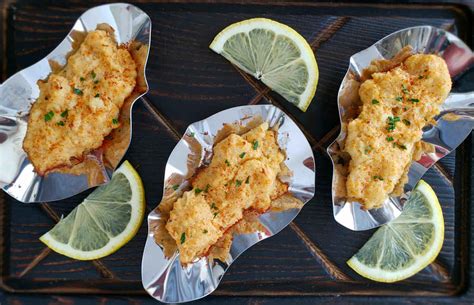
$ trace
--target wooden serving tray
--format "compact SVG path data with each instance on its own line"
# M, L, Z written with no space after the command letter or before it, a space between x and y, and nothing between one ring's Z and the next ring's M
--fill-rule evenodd
M219 304L224 301L232 304L257 302L279 304L326 302L333 304L356 304L369 302L365 296L390 304L417 302L432 304L447 302L471 304L474 297L473 283L474 275L469 259L473 257L471 212L469 206L472 201L472 141L471 137L453 153L443 159L423 177L435 189L443 208L446 229L444 246L436 262L410 279L392 284L375 283L358 276L345 263L375 231L353 232L337 224L333 219L330 193L332 172L330 160L324 150L339 132L339 123L336 104L337 91L348 66L349 57L390 33L403 28L418 25L431 25L451 30L472 46L473 34L472 11L466 7L454 5L424 5L281 3L195 3L137 3L153 20L152 44L147 73L150 89L148 95L136 104L133 115L133 139L126 157L137 169L145 185L148 212L156 206L162 195L164 167L170 152L189 124L230 107L248 104L271 103L283 109L298 122L314 149L317 170L316 194L293 223L278 235L255 246L246 252L234 263L213 295L200 302ZM140 268L142 252L146 236L146 222L133 240L114 254L99 260L82 262L70 259L51 251L37 239L63 215L67 215L89 192L63 201L37 204L22 204L0 192L0 226L1 230L0 285L10 300L21 300L22 293L146 295L141 284ZM256 16L268 17L289 25L302 34L314 49L319 66L320 78L315 100L305 114L207 48L219 30L231 23ZM4 6L3 41L3 79L41 59L63 39L79 15L94 4L28 1L8 1ZM472 73L460 80L466 91L474 91L474 79ZM151 298L137 296L137 302L153 302ZM271 296L288 296L284 298L266 298ZM383 295L398 297L382 299ZM33 303L34 298L23 299Z

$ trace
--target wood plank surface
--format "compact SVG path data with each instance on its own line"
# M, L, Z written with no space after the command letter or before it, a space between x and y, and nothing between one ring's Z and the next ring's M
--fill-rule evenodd
M441 303L471 304L474 296L471 285L474 275L469 259L473 252L469 249L474 215L469 208L472 198L472 142L470 137L458 150L443 159L425 175L424 179L433 186L441 202L445 219L445 242L436 263L408 280L389 285L372 282L355 274L345 263L375 231L351 232L333 220L330 192L332 168L324 149L339 133L336 99L339 85L347 69L349 57L391 32L410 26L427 24L451 30L472 46L472 11L463 6L449 5L278 3L251 2L245 3L168 3L143 1L136 4L150 15L153 21L152 46L147 70L150 92L136 104L133 114L133 139L126 157L142 176L145 187L148 212L161 200L164 168L170 152L188 125L224 109L245 104L272 103L283 109L297 121L313 147L317 165L316 195L292 224L276 236L260 243L246 252L234 263L213 295L195 304L308 304L357 304L382 301L386 304ZM147 304L154 301L144 295L140 280L141 255L146 236L146 223L132 241L111 256L92 262L76 261L48 250L37 238L50 229L61 215L66 215L90 192L86 192L63 201L26 206L0 193L1 286L8 293L4 298L7 304ZM208 45L217 32L231 23L256 16L268 17L290 25L307 39L315 52L321 74L316 97L307 112L303 113L208 49ZM4 5L2 79L32 64L47 54L63 39L78 16L96 3L49 1L45 4L35 1L12 1ZM474 90L472 73L458 81L463 90ZM95 298L76 294L98 294ZM65 294L53 297L44 294ZM393 296L398 298L382 298L378 296Z

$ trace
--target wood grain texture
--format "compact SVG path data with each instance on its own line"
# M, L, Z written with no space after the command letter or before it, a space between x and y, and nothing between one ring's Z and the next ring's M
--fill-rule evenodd
M366 303L407 304L421 303L432 304L472 304L474 292L470 283L474 278L474 271L469 263L473 218L469 205L472 201L472 142L470 137L456 152L446 157L423 178L435 188L442 205L446 226L445 243L436 263L406 281L390 285L371 282L355 274L344 262L366 242L373 232L350 232L333 221L330 193L332 168L324 150L339 132L339 122L335 103L338 88L347 68L349 57L389 33L408 26L427 24L451 29L467 42L472 43L472 12L461 6L385 4L288 3L284 2L268 4L260 1L241 3L184 3L138 1L138 6L148 12L153 21L153 42L147 73L151 93L135 105L133 116L133 140L126 157L137 169L145 185L148 210L153 209L162 197L164 167L170 152L189 124L224 109L245 104L272 103L284 109L303 129L314 149L317 169L316 196L303 210L292 225L276 236L261 243L244 253L230 269L216 292L196 304L336 304L362 304ZM111 256L92 262L78 262L47 250L37 238L53 226L60 216L68 214L89 192L65 200L39 205L23 205L1 194L0 207L1 286L11 294L0 296L8 304L150 304L155 302L144 295L140 280L141 255L146 236L145 222L132 241ZM234 67L223 58L208 49L208 45L216 33L230 23L255 16L268 17L290 25L303 35L313 47L319 64L320 79L315 100L306 113L302 113L260 83ZM5 26L2 62L4 67L3 79L43 57L62 40L78 16L94 3L49 1L46 5L33 1L14 1L3 5ZM468 90L473 90L472 76L459 80ZM73 296L69 294L101 294L97 297ZM43 294L66 294L52 297ZM392 296L398 298L381 298L376 296ZM113 298L109 294L122 295Z

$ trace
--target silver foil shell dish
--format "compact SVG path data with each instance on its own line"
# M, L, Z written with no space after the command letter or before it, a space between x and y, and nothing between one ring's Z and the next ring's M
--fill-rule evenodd
M466 137L470 134L474 126L474 92L458 92L456 80L471 71L474 61L472 50L462 41L454 35L441 29L429 26L419 26L401 30L387 36L368 48L354 55L350 59L349 68L341 84L338 95L338 106L341 123L341 132L334 142L327 149L333 164L332 196L334 217L337 222L352 230L367 230L383 225L399 216L410 193L427 170L440 159L447 155L463 142ZM343 170L338 166L342 158L341 152L345 141L347 124L352 118L354 110L360 103L358 91L364 69L368 67L373 60L392 59L407 46L412 46L412 53L438 54L446 61L453 83L452 91L441 107L441 112L435 119L437 124L426 127L423 131L422 141L432 144L434 148L431 152L424 152L418 161L413 161L408 171L408 181L404 186L402 195L397 197L391 195L380 208L368 210L363 209L360 203L347 200L344 193L341 189L341 181L345 181Z
M72 196L92 187L108 182L114 170L127 150L131 139L131 112L134 102L148 91L148 87L145 76L145 68L151 41L151 20L147 14L133 5L122 3L117 3L98 6L88 10L80 16L67 36L53 51L40 61L29 67L16 73L0 85L0 187L8 194L18 200L26 203L58 200ZM114 135L106 147L102 147L89 153L78 166L58 171L53 171L44 176L37 175L22 146L26 131L29 111L32 104L39 96L38 81L46 79L55 67L66 65L68 56L78 47L85 37L86 33L97 28L101 28L113 33L116 41L119 45L123 44L127 46L138 67L137 83L133 92L125 101L120 113L121 126L113 131Z
M289 193L301 203L297 207L277 212L269 211L258 216L259 227L263 229L253 233L234 235L230 251L225 261L213 260L207 257L203 257L185 266L180 264L178 251L166 256L163 247L155 242L160 233L156 229L163 218L158 207L148 215L148 233L142 261L142 283L147 292L154 298L164 303L177 303L191 301L204 297L215 290L229 266L247 249L258 242L276 234L284 228L297 216L304 204L314 196L315 186L315 168L312 150L304 135L294 122L280 109L271 105L257 105L232 108L218 113L204 120L191 124L187 129L185 134L173 150L166 165L164 181L164 193L161 203L169 202L171 196L175 196L173 200L181 196L183 190L189 189L189 180L195 173L198 168L208 163L212 156L212 150L216 136L222 129L225 124L239 123L243 126L257 118L268 123L270 127L278 126L278 144L286 153L287 158L284 162L291 173L284 182L289 184Z

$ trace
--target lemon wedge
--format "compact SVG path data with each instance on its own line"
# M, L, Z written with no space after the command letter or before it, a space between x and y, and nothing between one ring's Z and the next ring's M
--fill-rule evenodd
M144 190L141 178L129 162L125 161L114 173L110 182L97 188L66 217L61 219L50 231L40 237L40 240L53 250L68 257L80 260L88 260L97 259L111 254L123 246L136 234L143 220L145 208Z
M318 66L313 52L306 40L292 28L278 22L264 18L254 18L235 23L227 27L216 36L210 45L211 49L221 55L244 71L252 75L304 112L308 108L315 94L319 76Z
M362 276L378 282L393 282L402 280L412 276L433 262L441 250L444 239L444 221L442 211L437 196L429 185L421 179L407 201L401 216L378 229L362 248L347 262L352 269Z

